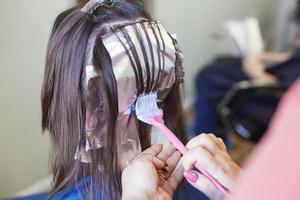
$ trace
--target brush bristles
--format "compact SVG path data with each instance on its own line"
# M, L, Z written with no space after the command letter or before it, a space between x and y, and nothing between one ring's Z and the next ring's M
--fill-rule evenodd
M161 115L162 113L162 111L158 108L157 103L157 93L148 93L150 94L145 94L141 95L137 98L136 105L136 114L138 117L141 116L152 116Z

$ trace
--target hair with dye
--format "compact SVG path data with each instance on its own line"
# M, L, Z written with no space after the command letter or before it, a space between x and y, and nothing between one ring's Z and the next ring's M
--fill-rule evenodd
M151 21L151 17L144 9L141 2L137 0L116 1L113 7L100 6L91 14L83 13L78 6L60 14L55 21L48 45L43 86L41 95L42 105L42 129L50 133L52 142L51 159L51 168L53 175L53 186L50 197L61 191L65 191L83 181L82 185L78 189L84 199L97 199L96 195L104 195L106 199L120 199L122 190L121 185L121 172L118 161L117 147L115 131L115 126L118 113L118 102L117 85L112 68L112 61L102 41L102 36L115 31L129 24L140 22ZM95 43L93 47L93 65L100 75L97 79L92 80L92 95L104 97L103 114L107 120L108 133L106 140L107 147L91 151L91 163L83 163L73 158L81 138L84 136L85 126L86 103L89 97L83 83L85 79L84 69L87 49L91 48L88 43L91 37L95 35ZM180 91L181 87L181 80L176 75L176 81L165 101L163 108L165 123L182 141L186 142L185 124L183 114ZM138 121L138 127L141 145L143 150L150 146L150 126ZM181 57L177 55L176 65L181 65ZM134 61L139 60L133 55ZM144 86L141 82L140 88ZM100 190L101 194L96 192Z

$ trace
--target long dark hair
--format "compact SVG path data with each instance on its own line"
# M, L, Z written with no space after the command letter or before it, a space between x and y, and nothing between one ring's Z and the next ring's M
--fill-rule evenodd
M150 21L150 16L144 9L141 2L137 0L116 1L113 7L101 6L91 14L83 13L78 6L60 14L55 21L48 45L43 86L41 97L42 103L42 125L43 131L48 131L51 135L52 140L51 163L51 168L53 175L53 186L50 197L61 191L66 191L76 184L83 199L95 199L103 195L107 199L121 199L121 172L119 167L115 131L115 125L118 113L118 100L116 82L113 76L111 59L101 40L101 36L126 25L127 22ZM84 133L86 106L86 92L83 83L85 79L84 70L86 53L90 36L97 30L96 43L93 50L93 64L100 72L99 90L103 90L104 106L104 114L108 122L107 147L91 151L91 163L82 163L74 159L75 152L81 137ZM181 85L180 78L177 77L174 85L163 107L165 114L164 118L167 125L182 141L186 142L185 126L181 102L180 89ZM150 146L149 126L139 122L139 132L142 150ZM182 62L178 55L177 64Z

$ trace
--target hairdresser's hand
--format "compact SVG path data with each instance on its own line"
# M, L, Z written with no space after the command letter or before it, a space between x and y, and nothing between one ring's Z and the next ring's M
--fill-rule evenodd
M174 192L177 186L181 181L183 177L182 174L182 169L176 168L179 161L181 157L181 155L174 147L170 147L165 150L162 149L162 145L154 145L146 150L141 154L123 171L122 176L122 200L171 200Z
M187 145L189 151L182 157L181 162L184 168L185 172L184 175L188 181L190 183L196 188L201 191L205 194L211 199L215 200L224 199L223 194L217 190L213 184L203 175L195 171L188 173L186 171L194 169L194 164L198 163L200 165L209 172L212 176L216 178L220 184L230 191L234 188L234 184L236 180L238 173L240 170L239 166L233 161L227 152L225 145L222 140L223 139L218 138L212 134L202 134L197 137L193 138Z

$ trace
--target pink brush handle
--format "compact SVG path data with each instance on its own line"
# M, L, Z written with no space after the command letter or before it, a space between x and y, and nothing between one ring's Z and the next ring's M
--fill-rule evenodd
M175 136L173 132L169 129L162 123L156 122L158 121L153 120L153 125L157 128L164 133L167 138L175 147L183 156L187 151L187 149L183 143ZM203 168L198 164L195 164L195 168L197 169L211 181L216 188L220 191L227 197L231 196L230 195L228 191L223 187L222 187L220 183Z

